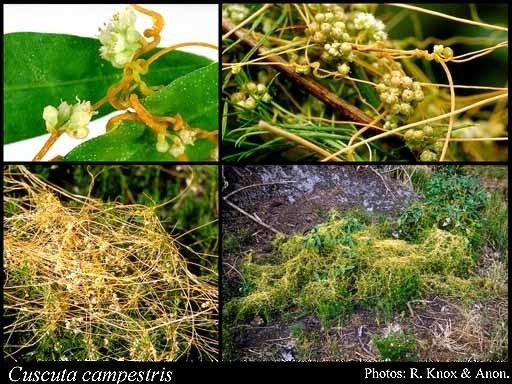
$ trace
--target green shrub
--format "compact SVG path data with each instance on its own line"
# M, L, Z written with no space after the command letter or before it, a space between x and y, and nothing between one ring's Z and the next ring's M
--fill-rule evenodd
M425 235L424 229L436 225L441 229L455 233L466 234L477 225L487 204L487 195L478 178L464 174L460 168L454 167L437 167L422 189L426 199L419 203L414 204L404 211L398 219L398 229L402 238L412 241L421 241ZM474 233L474 246L478 245L478 239Z
M302 340L304 337L304 330L301 324L297 323L295 324L293 324L291 328L291 337L296 338L294 339Z
M482 237L495 249L505 256L505 261L507 261L508 245L508 210L507 203L499 193L493 193L489 200L482 218L482 222L480 228L483 233Z
M375 336L372 340L378 351L381 358L385 361L413 361L417 360L415 339L410 335L406 335L401 332L395 332L383 337Z

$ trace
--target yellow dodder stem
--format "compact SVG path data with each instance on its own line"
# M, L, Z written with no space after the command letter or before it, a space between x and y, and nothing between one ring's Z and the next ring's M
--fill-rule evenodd
M57 140L61 135L63 133L59 132L53 132L40 150L35 156L32 161L41 161L42 159Z
M455 110L455 90L453 84L453 80L450 72L445 62L440 58L439 62L443 68L447 76L448 82L450 86L450 111L448 131L447 132L446 137L440 157L440 161L444 161L448 148L453 128L455 116L454 112Z
M216 45L208 43L200 42L187 42L183 43L179 43L163 49L159 51L149 58L146 62L147 66L148 66L158 59L162 56L170 52L182 47L191 46L196 46L205 47L217 50L218 48Z

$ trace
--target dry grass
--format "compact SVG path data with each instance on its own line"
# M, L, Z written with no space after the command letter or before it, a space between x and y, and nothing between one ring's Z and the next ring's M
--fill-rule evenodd
M440 308L427 308L416 316L412 324L414 329L419 333L426 331L421 339L422 349L422 360L429 361L465 361L469 360L482 361L508 360L507 345L508 335L507 314L508 304L505 298L489 299L485 304L475 304L471 306L460 306L446 300L436 299L438 303L444 303ZM424 323L428 322L432 321L428 327L424 328Z
M107 204L88 197L78 196L46 183L22 167L6 168L4 179L4 257L5 269L4 306L6 321L4 332L4 353L9 358L24 360L33 358L51 360L169 360L186 359L215 360L217 356L217 289L213 281L218 272L213 270L201 278L191 272L191 264L180 254L177 241L164 230L153 209L140 205Z

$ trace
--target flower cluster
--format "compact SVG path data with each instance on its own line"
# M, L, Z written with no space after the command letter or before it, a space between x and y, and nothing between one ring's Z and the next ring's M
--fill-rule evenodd
M385 74L382 78L380 83L377 83L376 88L382 102L389 113L386 118L385 129L392 129L396 128L399 122L405 120L414 113L415 106L425 98L420 84L399 70L395 70Z
M51 133L64 132L73 137L79 139L85 138L89 132L88 125L93 115L97 113L91 110L91 105L89 101L80 101L77 97L77 103L71 106L68 103L64 101L56 108L50 105L46 106L43 111L43 118L45 121L47 131Z
M185 145L194 145L196 139L197 131L190 129L184 128L176 132L176 134L171 136L172 145L169 145L165 133L157 134L157 140L156 147L157 151L163 153L169 151L170 154L176 158L183 155L185 152Z
M236 105L243 108L252 110L256 108L257 104L261 101L262 102L270 102L272 98L268 91L267 85L262 82L257 83L253 82L249 82L242 85L240 92L234 93L231 97L231 101Z
M358 33L363 35L357 37L367 43L369 43L386 40L387 38L387 33L384 31L385 27L384 23L380 20L376 19L374 15L364 12L356 12L354 16L353 22L354 28Z
M352 7L351 9L346 11L342 5L336 4L310 4L309 8L313 15L315 20L308 25L306 32L310 34L315 42L323 43L331 41L336 42L352 42L360 44L368 44L387 40L387 36L384 23L376 18L373 14Z
M443 59L448 60L452 58L454 54L453 50L449 47L445 47L442 45L434 45L433 49L433 53Z
M320 61L327 66L333 66L343 76L347 75L350 70L350 64L354 60L353 44L368 44L387 40L387 36L384 23L376 18L370 13L360 11L354 8L347 11L340 5L336 4L311 4L309 7L314 16L314 20L308 24L305 31L306 35L310 37L311 41L321 47L321 51L318 55ZM314 50L308 55L315 57ZM297 61L299 65L304 65Z
M420 156L420 161L438 161L440 152L442 151L443 145L442 141L437 140L440 136L440 131L436 132L432 126L427 125L413 129L408 129L404 134L404 138L406 143L409 148L415 151L421 151Z
M223 7L223 18L226 18L238 24L248 17L250 12L246 6L242 4L229 4L224 6Z
M100 29L99 39L102 45L100 52L102 58L111 62L114 67L118 68L122 68L132 60L136 52L143 46L145 41L143 36L136 30L135 26L136 14L131 8L127 8L122 11L115 14L110 22L104 29Z

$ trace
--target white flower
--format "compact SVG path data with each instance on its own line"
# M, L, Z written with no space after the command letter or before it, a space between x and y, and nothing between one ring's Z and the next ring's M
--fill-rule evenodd
M56 128L64 124L70 118L71 112L71 106L67 102L63 101L57 108L49 105L44 108L43 113L43 118L45 121L46 127L49 133L56 131Z
M402 93L402 100L404 100L406 102L411 102L414 98L414 93L413 91L409 89L405 89Z
M250 11L245 5L239 4L231 4L223 7L223 17L230 19L235 23L237 24L241 22L250 15Z
M256 106L256 102L254 98L250 96L245 100L245 105L244 103L245 108L250 109L254 109Z
M445 47L442 45L434 45L433 49L433 53L444 58L445 59L449 59L453 57L453 50L449 47Z
M438 55L442 55L444 48L444 46L442 45L434 45L433 49L433 53L434 53Z
M345 63L343 63L337 67L337 69L341 76L346 76L350 71L350 66Z
M368 29L376 22L375 17L371 14L363 12L357 12L354 18L354 25L356 29L360 30L364 29Z
M382 93L386 91L387 90L387 86L383 83L378 83L376 86L376 88L377 92Z
M260 83L258 83L257 86L257 92L261 94L264 94L265 93L267 89L265 85Z
M346 54L351 52L352 50L352 44L348 43L349 42L345 42L341 44L341 51Z
M169 153L176 158L184 154L185 150L185 145L193 145L195 141L195 137L197 133L196 131L183 129L179 131L177 136L175 136L172 146L170 148ZM157 148L158 150L158 143Z
M354 25L355 29L360 31L365 30L370 40L377 41L387 40L387 35L384 30L385 26L381 20L376 19L374 15L364 12L357 12L354 17Z
M104 29L100 29L99 39L102 44L100 51L101 57L111 62L114 67L118 68L122 68L132 60L135 54L144 44L144 38L135 28L135 23L136 17L135 13L132 9L127 7L122 11L115 14L110 22Z
M95 112L91 110L91 105L89 101L80 101L77 97L77 103L72 106L64 101L56 108L49 105L44 108L43 115L47 131L51 133L60 132L64 132L73 137L79 139L83 139L88 135L89 131L87 126Z
M193 145L195 141L196 132L195 131L187 130L181 130L178 134L184 145Z
M403 76L401 79L401 85L405 88L411 88L413 83L413 79L408 76Z
M49 132L50 132L54 131L58 124L58 109L52 106L49 105L44 108L43 113L43 119L45 120L46 128Z
M90 121L93 114L91 111L91 106L89 101L85 102L80 102L80 101L72 107L71 115L68 126L67 133L76 138L81 139L86 137L89 131L87 126Z
M418 91L414 91L414 100L420 102L418 101L422 101L424 98L424 93L420 90L416 90Z
M271 101L272 100L272 96L268 93L265 93L262 97L261 99L262 101L267 103Z

